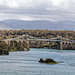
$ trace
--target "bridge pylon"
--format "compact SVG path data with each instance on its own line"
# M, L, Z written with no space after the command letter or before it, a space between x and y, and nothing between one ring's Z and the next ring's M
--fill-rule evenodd
M63 50L62 41L61 39L59 43L60 43L59 49L62 50Z

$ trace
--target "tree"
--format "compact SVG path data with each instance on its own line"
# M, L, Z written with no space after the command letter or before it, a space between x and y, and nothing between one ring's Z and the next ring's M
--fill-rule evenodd
M0 55L8 55L9 53L8 49L8 45L3 41L1 41L0 44Z

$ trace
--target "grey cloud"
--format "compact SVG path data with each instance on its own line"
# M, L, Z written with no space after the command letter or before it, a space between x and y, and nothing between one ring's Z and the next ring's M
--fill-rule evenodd
M56 21L59 20L57 21L62 20L75 20L75 13L74 15L75 11L74 9L75 7L75 1L73 0L0 0L0 14L4 14L5 15L0 15L0 20L1 18L4 19L20 19L24 18L28 20L28 18L32 19L33 20L39 20L37 19L44 20L42 19L47 20L54 20Z

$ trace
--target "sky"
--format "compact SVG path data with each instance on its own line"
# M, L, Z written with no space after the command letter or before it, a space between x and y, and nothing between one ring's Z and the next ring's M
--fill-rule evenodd
M0 21L8 19L13 19L26 20L30 21L37 20L42 20L57 21L61 21L68 20L75 21L75 0L0 0Z

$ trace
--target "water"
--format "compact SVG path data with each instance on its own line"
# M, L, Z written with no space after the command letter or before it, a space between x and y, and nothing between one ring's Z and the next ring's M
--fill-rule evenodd
M33 49L33 48L29 51L14 52L10 52L10 55L8 55L0 56L0 75L75 75L75 51L70 50L70 51L67 50L63 51L65 50L61 51L57 50L45 49ZM52 64L43 64L38 62L40 58L45 58L43 59L47 58L51 58L57 61L63 61L63 63L56 64L50 65Z

